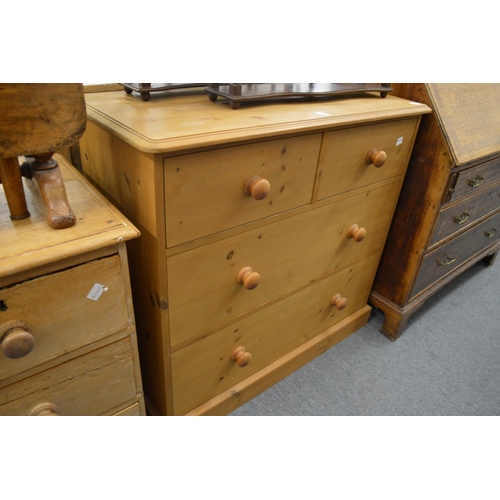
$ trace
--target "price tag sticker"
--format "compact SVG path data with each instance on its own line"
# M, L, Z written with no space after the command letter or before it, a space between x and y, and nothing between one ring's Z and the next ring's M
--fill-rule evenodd
M108 287L105 287L105 286L98 283L95 283L87 296L88 299L96 301L100 298L102 294L108 290Z

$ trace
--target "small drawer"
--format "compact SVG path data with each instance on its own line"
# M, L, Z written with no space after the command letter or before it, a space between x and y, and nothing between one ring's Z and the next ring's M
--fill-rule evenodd
M321 150L318 177L318 199L323 199L372 184L393 177L402 175L407 165L416 130L418 119L409 119L334 131L326 133Z
M480 190L489 184L500 180L500 158L498 158L459 172L453 175L451 184L446 202L451 202L458 199L463 196L474 194L475 191Z
M468 198L457 204L442 210L437 220L436 225L430 240L429 247L469 226L492 211L497 209L500 205L500 184L496 184L486 191L482 191L473 196Z
M129 324L126 295L124 290L119 256L114 256L94 261L72 268L23 282L0 290L0 339L2 339L0 355L0 381L37 366L103 338L112 333L124 330ZM17 358L7 357L5 351L11 356L22 356ZM34 340L34 345L29 352L29 347ZM101 284L107 291L102 291Z
M347 267L335 274L315 283L283 300L172 354L172 372L174 408L175 415L182 415L231 387L236 383L248 377L269 365L273 361L293 350L365 306L378 262L378 255L373 255L351 267ZM238 347L244 347L247 353L251 353L251 361L245 366L240 366L249 360L243 352L237 360L232 359Z
M167 248L176 245L310 203L314 184L322 134L315 134L306 136L263 142L164 159L164 173L166 212Z
M446 275L454 270L469 259L486 248L499 239L500 235L500 211L487 220L471 228L444 245L429 253L424 257L414 284L411 295L413 297L442 278Z
M316 278L382 249L397 199L400 182L398 181L256 229L167 258L170 335L171 344L175 345L212 328L236 318L241 314L306 284ZM242 283L238 282L238 276L246 267L249 273ZM357 237L350 237L349 231L355 225L359 227Z
M60 365L2 389L0 393L0 415L23 416L59 415L64 416L86 416L99 415L109 411L116 407L134 399L138 393L135 381L131 344L127 338Z

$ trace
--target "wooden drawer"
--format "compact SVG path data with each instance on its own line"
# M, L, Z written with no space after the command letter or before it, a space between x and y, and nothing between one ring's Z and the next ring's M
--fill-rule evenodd
M467 195L474 194L475 190L481 189L488 184L500 180L500 158L492 160L471 168L467 169L452 175L452 177L449 190L446 197L446 202L450 202Z
M175 414L180 415L186 413L247 377L266 367L268 364L306 342L361 308L365 306L378 261L378 253L352 266L343 269L334 275L317 282L305 289L288 297L281 301L233 324L199 341L172 354L172 377ZM243 346L253 355L250 363L244 367L239 367L230 357L238 346ZM330 299L338 293L347 299L347 306L341 311L330 305Z
M315 134L306 136L283 139L215 150L164 159L164 174L166 206L167 246L170 247L252 221L310 203L314 184L322 134ZM249 176L257 176L268 181L270 185L269 195L259 201L244 193L243 186Z
M229 238L167 258L170 334L171 344L175 345L230 320L335 269L382 249L399 190L399 181L341 200L311 211ZM261 275L257 288L249 290L236 281L240 270L248 266ZM357 242L347 236L350 228L354 223L367 230L363 241Z
M114 416L141 416L141 411L139 403L134 403L134 404L114 414Z
M458 267L472 257L499 239L500 235L500 212L497 213L483 222L473 227L425 256L422 262L412 290L411 297L415 296L420 292Z
M320 161L318 175L319 186L317 195L319 200L368 185L403 174L409 158L418 120L414 119L403 120L333 131L325 134L320 156ZM384 164L379 168L366 163L367 153L373 149L386 152L387 156Z
M50 274L1 289L0 296L3 306L0 312L0 337L7 335L12 327L24 325L35 339L34 349L24 357L13 359L0 354L0 380L4 380L14 375L42 364L57 357L125 329L129 323L119 255L114 256L97 260L63 271ZM107 290L95 300L87 298L96 283L104 286Z
M131 344L128 338L102 348L19 382L6 387L0 393L0 415L11 415L28 416L39 404L48 403L54 405L57 414L65 416L84 416L99 415L135 398L138 392L135 381Z
M496 184L488 190L477 193L475 196L470 197L455 205L446 208L441 211L437 220L435 228L431 237L429 246L433 245L457 232L462 230L475 222L500 206L500 184Z

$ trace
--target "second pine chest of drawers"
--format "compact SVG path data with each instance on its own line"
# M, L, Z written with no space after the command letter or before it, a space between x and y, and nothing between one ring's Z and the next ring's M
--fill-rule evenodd
M369 317L368 298L422 114L430 112L428 106L390 97L369 96L313 102L255 105L232 110L223 103L211 103L203 93L195 91L179 96L171 95L146 102L120 92L87 95L89 124L80 145L85 173L140 229L142 236L130 245L131 274L145 391L150 412L165 415L227 414L364 325Z

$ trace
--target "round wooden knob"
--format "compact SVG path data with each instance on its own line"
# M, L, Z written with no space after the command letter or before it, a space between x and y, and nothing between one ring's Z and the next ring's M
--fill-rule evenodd
M333 296L330 302L331 305L336 307L337 310L341 310L345 308L347 306L347 302L348 302L346 298L341 296L341 294L337 293L337 294Z
M244 193L251 196L256 200L261 200L267 197L270 191L270 183L265 179L263 179L256 175L252 175L246 179L243 188Z
M58 416L55 406L51 403L41 403L33 408L30 413L30 416Z
M366 229L361 227L361 229L357 224L353 224L349 229L348 234L347 232L347 237L350 238L354 239L355 242L361 242L364 238L366 235Z
M243 285L246 290L251 290L257 287L260 282L260 274L256 272L255 273L251 267L244 267L239 271L237 278L237 282Z
M1 340L1 348L4 355L9 358L15 359L23 357L29 354L34 347L35 341L34 337L24 328L20 326L16 326L7 330Z
M231 360L236 361L236 363L239 367L243 367L247 365L248 365L252 358L252 355L248 352L246 351L245 347L241 346L238 346L233 352L231 356Z
M385 163L387 156L386 152L382 151L378 151L375 149L371 149L367 154L365 160L365 161L367 165L373 164L374 166L378 168L382 167Z

